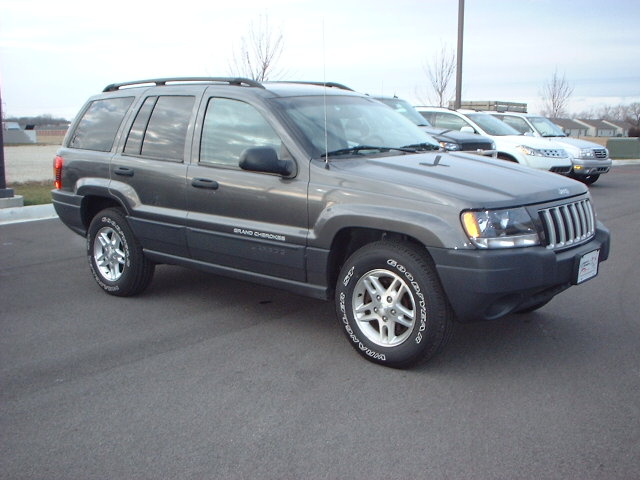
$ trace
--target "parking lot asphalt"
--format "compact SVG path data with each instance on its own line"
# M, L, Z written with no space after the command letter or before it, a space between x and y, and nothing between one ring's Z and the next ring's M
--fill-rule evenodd
M640 234L640 165L615 169L590 188L598 216L612 232L612 251L597 277L562 294L539 311L490 322L458 326L448 350L428 364L409 370L394 370L367 363L351 349L335 321L332 304L242 282L165 265L160 266L148 291L134 299L107 296L94 284L87 265L85 240L54 219L0 225L0 479L11 479L301 479L632 479L640 470L640 295L640 258L637 245Z

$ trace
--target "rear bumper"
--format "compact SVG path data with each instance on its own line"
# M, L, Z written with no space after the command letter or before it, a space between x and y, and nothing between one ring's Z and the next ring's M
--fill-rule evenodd
M602 224L598 223L596 234L589 242L564 251L558 252L541 247L501 250L464 250L430 249L444 288L459 321L466 322L470 321L495 319L536 303L546 301L572 285L576 284L578 266L582 255L599 249L599 263L608 259L610 244L610 233Z
M87 229L83 221L82 212L82 203L83 197L72 193L59 190L52 190L52 201L55 211L62 222L73 231L83 236L86 236Z

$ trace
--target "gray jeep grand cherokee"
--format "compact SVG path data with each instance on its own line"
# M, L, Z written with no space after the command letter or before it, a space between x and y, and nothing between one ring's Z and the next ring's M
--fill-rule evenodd
M137 295L150 283L156 263L182 265L281 288L312 297L335 300L338 319L349 342L365 359L400 368L431 358L449 339L454 320L494 319L515 312L534 311L566 288L593 278L609 252L609 232L596 219L589 193L584 184L552 174L477 155L440 152L423 131L399 114L369 97L340 88L340 84L261 83L239 78L158 79L109 85L101 94L91 97L74 121L54 161L55 177L54 206L62 222L85 238L91 271L99 286L111 295Z

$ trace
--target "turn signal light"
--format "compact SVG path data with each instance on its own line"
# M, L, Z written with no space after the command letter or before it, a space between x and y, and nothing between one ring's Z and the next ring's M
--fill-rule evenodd
M57 155L54 159L53 165L54 181L54 185L55 189L62 189L62 176L63 158Z

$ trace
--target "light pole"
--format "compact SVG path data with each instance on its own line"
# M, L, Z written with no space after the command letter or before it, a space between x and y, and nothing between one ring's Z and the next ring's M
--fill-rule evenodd
M10 198L14 196L13 189L6 188L5 166L4 157L4 125L0 129L0 199L5 198ZM2 106L1 93L0 96L0 123L2 120Z
M454 106L455 110L461 108L461 101L462 93L461 95L462 83L462 68L463 46L464 15L464 0L459 0L458 21L458 31L457 54L456 77L456 94Z

